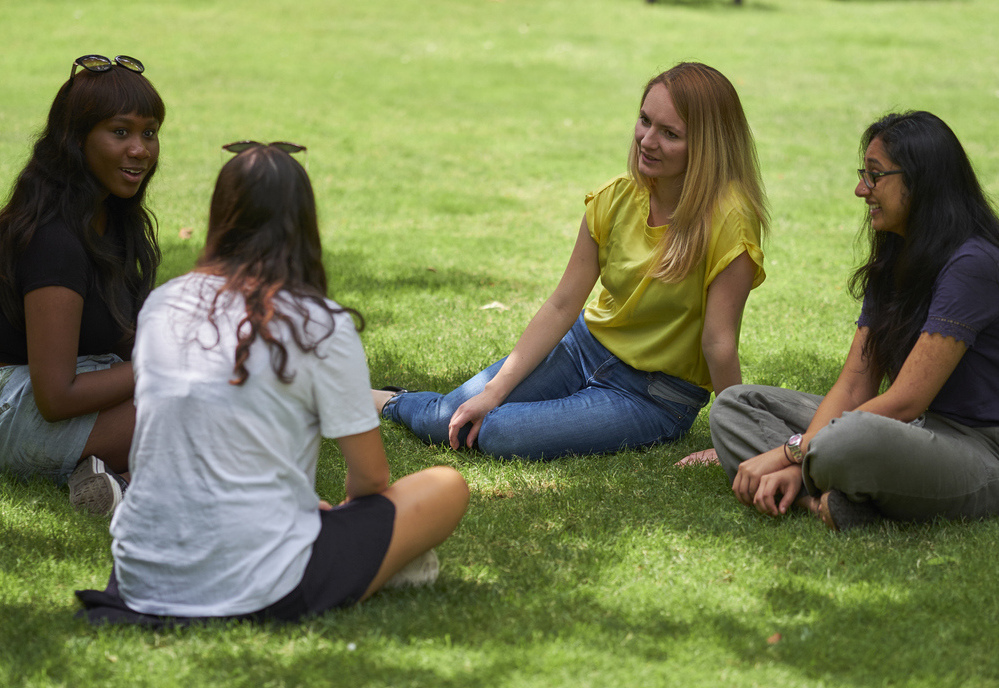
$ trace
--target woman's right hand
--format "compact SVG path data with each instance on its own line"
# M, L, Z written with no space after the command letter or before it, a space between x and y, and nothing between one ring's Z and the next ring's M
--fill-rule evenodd
M459 433L466 425L471 424L466 440L466 447L471 448L478 435L484 417L501 403L503 399L498 399L487 390L484 391L466 401L456 409L450 420L448 428L449 442L452 449L456 450L460 449Z
M472 425L466 439L466 444L470 449L477 438L484 416L503 402L508 394L543 361L570 329L576 320L600 274L597 244L590 234L585 214L582 219L572 253L558 286L532 319L500 370L483 392L462 404L453 414L448 427L449 443L453 450L459 449L459 432L468 424Z
M741 503L747 506L753 506L757 490L763 477L781 470L788 466L789 462L784 453L784 446L782 445L769 451L740 463L732 488Z

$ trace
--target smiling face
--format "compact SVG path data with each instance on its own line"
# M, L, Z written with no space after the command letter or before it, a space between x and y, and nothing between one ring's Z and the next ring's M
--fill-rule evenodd
M642 104L638 120L635 126L635 140L638 147L638 169L641 173L660 184L674 184L681 189L687 168L688 153L686 125L677 112L669 92L664 84L658 83L652 87Z
M107 193L122 198L130 198L137 193L143 181L156 164L159 152L158 131L160 124L155 118L144 117L134 114L120 115L99 122L86 137L83 147L84 155L89 168Z
M855 195L866 200L871 218L871 226L874 230L891 232L904 236L909 213L909 194L901 174L893 174L876 178L875 188L871 189L861 180L856 187ZM864 167L870 173L898 170L898 166L889 156L887 150L880 138L874 138L865 152Z

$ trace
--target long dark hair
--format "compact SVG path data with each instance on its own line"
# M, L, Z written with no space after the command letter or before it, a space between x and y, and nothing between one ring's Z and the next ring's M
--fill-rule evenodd
M250 377L246 365L251 346L259 336L269 348L271 366L278 378L287 383L294 377L286 371L288 353L285 344L272 327L275 322L287 325L295 344L304 352L311 352L334 332L334 313L349 312L359 319L358 329L363 329L363 321L354 309L333 307L326 301L327 277L323 264L314 195L306 170L287 153L273 146L259 145L240 153L222 167L212 197L206 246L198 262L199 269L224 276L225 280L209 306L208 320L214 324L220 300L228 294L239 294L245 302L245 315L237 326L237 343L232 384L241 385ZM320 336L307 336L306 330L313 321L308 303L317 305L331 317Z
M980 236L999 246L999 220L984 193L966 153L952 130L938 117L922 110L885 115L866 130L861 141L861 160L870 143L879 138L893 162L903 171L901 176L908 196L909 210L903 234L872 230L869 213L865 225L871 242L868 260L853 275L850 286L855 298L866 297L869 331L864 351L867 361L882 378L894 379L919 336L928 313L932 290L938 275L955 250L971 237Z
M99 122L121 114L136 114L163 122L166 107L153 86L144 76L114 64L108 71L98 73L82 70L63 84L51 106L46 126L36 142L30 160L17 178L6 205L0 212L0 310L15 327L24 328L23 298L16 285L17 264L39 226L59 218L81 242L96 267L97 288L119 328L130 338L134 333L137 311L153 286L160 255L155 236L155 218L144 206L145 192L157 168L150 168L136 194L129 199L108 195L103 201L107 222L103 237L90 229L106 192L88 167L83 148L87 136Z

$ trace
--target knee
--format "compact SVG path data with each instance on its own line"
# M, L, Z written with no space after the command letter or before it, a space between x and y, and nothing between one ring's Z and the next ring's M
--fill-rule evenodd
M508 458L512 455L511 449L515 448L517 438L515 434L507 432L504 422L497 422L495 410L485 416L479 430L475 443L477 450L494 458Z
M428 470L434 479L440 502L445 503L456 519L460 519L467 509L470 497L469 487L462 475L456 470L447 466L436 466Z
M432 470L442 492L455 498L467 505L469 498L469 488L467 482L457 470L448 466L437 466L429 470Z
M712 426L716 424L724 424L729 416L735 408L741 406L742 390L747 385L735 385L727 388L717 395L711 407L709 414L709 421Z
M747 410L754 409L766 408L768 404L766 394L762 391L768 388L753 385L742 384L730 386L717 395L712 405L709 416L710 423L724 425L736 419L746 415Z
M543 450L537 437L520 425L508 422L503 418L491 413L483 420L476 442L477 447L480 452L497 459L510 459L514 457L532 460L539 460L543 458L553 458L558 454L542 455Z
M516 453L512 451L511 440L501 428L493 427L493 424L488 424L484 421L475 442L477 450L483 453L494 458L507 459Z
M883 443L884 431L873 427L879 418L868 418L871 414L849 413L837 419L818 432L809 444L806 468L809 476L816 486L823 490L834 488L842 489L844 485L854 482L863 475L868 479L885 465L886 448Z

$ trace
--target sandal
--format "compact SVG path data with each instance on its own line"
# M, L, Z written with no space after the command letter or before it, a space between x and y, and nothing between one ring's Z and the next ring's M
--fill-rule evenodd
M402 387L394 386L384 386L379 389L379 391L387 391L395 393L393 394L407 393L410 391Z
M819 500L818 515L821 521L833 531L844 531L871 525L883 520L883 516L871 501L859 502L850 501L841 491L833 489L823 493Z

